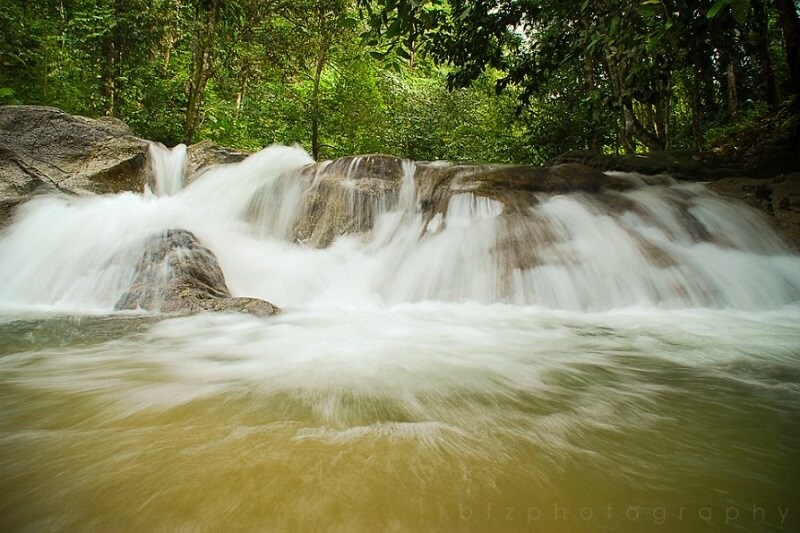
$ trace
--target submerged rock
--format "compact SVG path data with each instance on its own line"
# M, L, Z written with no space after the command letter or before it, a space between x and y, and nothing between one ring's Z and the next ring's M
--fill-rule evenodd
M232 311L245 312L257 315L273 315L279 312L279 307L263 300L252 298L231 296L222 271L214 254L202 245L191 232L180 229L172 229L155 236L147 242L135 267L136 275L129 289L115 304L115 310L129 310L142 309L155 312L183 314L204 311Z

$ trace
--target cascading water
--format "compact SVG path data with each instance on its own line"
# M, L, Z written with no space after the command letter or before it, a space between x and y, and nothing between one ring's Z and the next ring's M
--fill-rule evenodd
M154 146L157 196L129 194L86 198L50 197L31 202L0 243L0 275L8 281L0 290L2 306L109 311L130 282L138 250L136 244L157 232L175 227L189 229L218 256L234 292L297 307L321 302L327 293L338 293L328 304L354 306L370 302L386 305L427 300L501 302L576 310L601 310L640 305L750 309L769 309L800 300L800 264L757 214L716 197L700 185L661 180L658 184L602 194L541 194L536 203L510 215L508 206L495 199L448 187L441 210L422 208L415 181L416 165L406 162L399 180L382 180L365 194L358 187L360 157L348 162L342 181L325 181L326 166L302 173L312 162L300 148L272 147L236 166L213 169L182 191L185 146L171 152ZM326 235L333 244L324 250L293 242L295 229L315 223L312 233ZM306 208L312 195L320 205ZM637 176L620 176L635 183Z
M183 188L186 170L187 147L182 143L170 150L160 144L151 143L149 152L153 176L153 187L147 184L145 192L161 196L174 195Z
M25 204L0 236L0 502L1 529L90 529L449 530L700 530L731 528L793 530L800 526L795 469L800 459L800 262L756 213L711 194L703 185L611 172L600 186L574 186L575 180L520 184L512 170L362 157L317 164L300 148L272 146L235 165L210 168L184 188L186 147L169 150L153 145L154 179L145 194L39 197ZM263 298L284 307L284 314L267 319L240 314L206 314L173 318L112 309L134 279L143 248L151 236L176 228L188 230L217 256L232 295Z

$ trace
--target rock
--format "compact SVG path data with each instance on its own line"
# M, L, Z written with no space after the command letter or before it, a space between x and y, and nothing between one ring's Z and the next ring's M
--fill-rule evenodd
M0 227L11 218L15 206L31 197L34 192L59 192L85 194L89 193L102 194L126 191L142 192L146 184L152 181L151 159L148 141L133 136L127 125L119 119L108 117L93 119L70 115L55 108L33 106L12 105L0 107ZM197 178L207 166L235 163L244 160L250 153L219 146L210 141L203 141L187 148L186 184Z
M133 136L125 123L109 117L96 119L68 115L54 107L16 106L0 106L0 224L9 219L14 206L28 199L32 194L41 192L92 193L111 193L123 191L142 191L149 175L148 142Z
M725 177L749 175L748 165L744 162L712 154L697 154L693 152L676 150L667 152L657 152L646 154L609 155L586 152L570 152L559 156L549 161L548 165L558 165L566 163L579 163L603 171L611 171L634 172L646 175L669 174L677 179L693 181L704 181L720 179Z
M633 172L648 176L666 173L677 179L693 181L709 181L708 187L719 194L744 203L766 215L782 239L795 251L800 251L800 176L800 172L795 171L800 165L800 151L795 148L784 151L774 151L766 153L759 158L734 157L711 153L697 154L692 152L680 151L615 156L576 152L565 154L552 160L550 164L577 163L584 164L600 170L617 170L625 172ZM607 182L604 188L613 189ZM772 179L779 171L784 173Z
M55 108L31 106L1 106L0 111L0 143L12 152L11 156L17 163L27 165L26 172L57 187L75 191L100 193L130 190L142 191L148 172L148 142L133 136L127 126L121 121L108 117L93 119L69 115ZM2 158L10 158L7 152Z
M537 203L540 194L580 191L595 193L605 189L617 191L629 189L635 185L631 181L606 175L591 167L574 163L564 164L549 168L519 165L473 165L432 162L405 163L401 158L384 155L345 157L308 166L290 178L304 180L307 188L291 238L320 247L327 247L337 236L347 233L358 233L370 230L378 213L397 205L405 171L414 172L416 202L423 214L429 218L438 213L445 215L450 198L459 193L468 193L500 201L508 212L520 212Z
M764 213L772 222L778 233L789 246L796 251L800 251L800 172L796 172L769 179L761 179L741 177L727 178L716 181L709 184L710 189L726 197L740 201Z
M53 183L43 178L33 169L17 156L16 152L4 144L0 143L0 227L5 226L12 219L16 206L35 194L43 192L59 192L58 187Z
M371 229L377 213L396 204L403 173L401 158L381 155L343 157L334 161L327 161L301 169L292 179L300 179L305 181L307 188L292 235L297 240L319 247L327 247L337 236L347 233L358 233Z
M217 165L237 163L243 160L251 154L249 152L232 149L220 146L209 140L205 140L188 147L187 152L186 185L196 179L206 167Z
M223 273L214 254L202 245L190 231L173 228L153 237L145 244L141 257L136 265L136 275L129 289L115 304L115 310L131 310L140 309L171 314L187 314L205 311L232 311L245 312L257 315L273 315L279 313L279 308L268 302L256 298L232 297L226 284Z

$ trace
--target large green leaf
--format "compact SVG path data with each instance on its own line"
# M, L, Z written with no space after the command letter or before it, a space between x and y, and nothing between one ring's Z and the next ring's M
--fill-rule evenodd
M730 0L717 0L708 11L706 14L706 18L711 19L717 16L720 11L724 6L730 2Z

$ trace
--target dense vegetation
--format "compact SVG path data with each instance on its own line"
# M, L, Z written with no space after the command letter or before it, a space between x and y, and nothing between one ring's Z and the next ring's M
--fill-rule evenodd
M800 24L793 0L540 0L136 0L5 0L0 6L0 103L46 104L88 116L111 115L127 121L138 135L170 144L210 139L225 145L254 149L275 142L299 142L318 158L357 153L384 152L420 159L462 159L504 162L540 162L559 153L575 149L608 152L698 148L796 99L800 92Z

